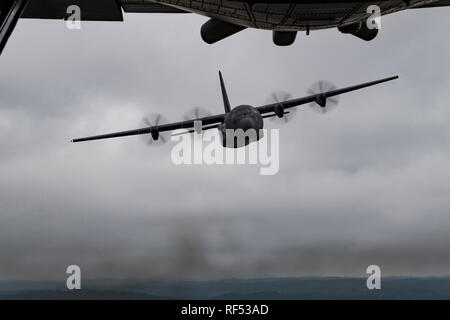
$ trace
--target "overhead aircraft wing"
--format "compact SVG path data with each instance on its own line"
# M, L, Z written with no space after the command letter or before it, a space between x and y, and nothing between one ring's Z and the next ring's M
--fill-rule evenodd
M411 8L428 8L435 7L450 6L450 0L440 0L438 1L437 1L426 4L414 6Z
M24 18L51 19L63 19L67 17L67 8L72 5L76 5L80 7L82 11L81 20L88 21L123 21L122 7L125 12L148 13L187 13L185 11L161 4L149 1L123 0L119 1L115 0L28 0L28 5L21 17Z
M20 18L47 19L64 19L68 17L67 8L72 5L78 5L81 9L81 20L86 21L123 21L122 9L118 1L114 0L28 0L28 5Z
M1 0L0 5L0 55L4 48L21 15L25 9L27 3L26 0Z
M399 78L399 76L394 76L392 77L386 78L379 80L360 84L340 89L338 89L318 94L308 96L300 98L289 100L283 102L266 105L258 107L257 108L261 114L275 112L281 107L285 109L291 108L310 103L315 102L324 107L327 98L357 90L389 81L394 80ZM280 110L283 112L285 110Z
M191 129L194 127L194 121L201 121L204 130L215 128L223 121L224 115L222 114L200 118L167 124L164 124L155 126L142 128L133 130L124 131L101 135L93 136L84 138L80 138L71 140L71 142L78 142L94 140L113 138L120 137L136 135L149 134L156 135L157 138L160 132L164 132L171 131L179 129ZM192 133L192 130L188 131Z
M122 6L125 12L134 13L190 13L190 12L159 3L145 2L133 0L122 0Z
M76 5L81 8L81 21L123 21L123 14L122 9L126 12L165 13L187 13L180 9L149 1L135 0L0 0L0 55L14 29L19 18L40 19L66 19L70 14L66 12L69 6Z

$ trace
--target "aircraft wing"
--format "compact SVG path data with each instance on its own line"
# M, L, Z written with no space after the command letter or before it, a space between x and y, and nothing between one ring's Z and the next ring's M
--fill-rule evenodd
M437 1L426 4L421 5L417 6L413 6L412 8L428 8L435 7L450 6L450 0L439 0L441 1Z
M272 112L276 113L277 109L281 107L283 108L282 112L284 113L284 109L292 108L295 107L313 102L315 102L320 105L326 103L326 99L335 96L357 90L389 81L394 80L399 78L399 76L394 76L392 77L386 78L370 82L360 84L340 89L338 89L318 94L308 96L300 98L289 100L283 102L266 105L258 107L257 108L261 114L271 113Z
M164 132L171 131L179 129L189 129L194 128L194 121L201 121L203 126L202 130L206 130L216 128L222 122L225 115L223 114L200 118L167 124L165 124L154 126L131 130L118 132L107 134L88 137L75 139L71 140L71 142L78 142L96 140L112 138L128 136L136 135L149 134L155 135L156 133L159 137L159 132ZM189 130L188 132L193 132L193 130Z
M186 13L186 11L169 6L148 1L138 0L0 0L0 55L17 23L19 18L40 19L65 19L68 17L67 8L75 4L81 8L81 20L86 21L123 21L123 10L126 12L168 13Z
M123 0L119 1L113 0L28 0L28 5L20 18L47 19L63 19L67 17L67 8L71 5L76 5L82 8L81 20L88 21L123 21L122 7L125 12L148 13L187 13L185 11L158 3L153 3L149 1Z
M135 0L121 0L122 6L125 12L136 13L190 13L180 9L165 5L157 3L147 2L149 1L143 2L139 1L137 4Z
M160 132L165 132L180 129L188 129L188 132L193 132L194 125L194 121L201 121L202 125L202 130L217 128L221 122L223 122L225 114L220 114L201 118L167 124L160 125L125 131L88 137L75 139L71 140L71 142L78 142L96 140L120 137L136 135L149 134L155 135L157 140ZM282 107L282 113L285 113L284 109L295 107L316 101L320 105L326 102L327 98L357 90L399 78L399 75L391 77L347 87L326 92L286 101L257 107L257 110L263 115L269 113L275 113L263 117L269 117L277 115L276 110Z
M67 8L72 5L76 5L82 8L81 16L81 20L88 21L123 21L122 9L119 3L114 0L77 0L28 0L28 4L21 17L22 18L45 19L65 19L68 15Z

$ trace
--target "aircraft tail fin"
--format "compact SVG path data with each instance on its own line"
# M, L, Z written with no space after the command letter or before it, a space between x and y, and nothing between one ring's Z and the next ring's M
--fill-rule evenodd
M231 111L231 108L227 93L222 75L221 71L219 71L219 75L223 100L225 111L227 113Z

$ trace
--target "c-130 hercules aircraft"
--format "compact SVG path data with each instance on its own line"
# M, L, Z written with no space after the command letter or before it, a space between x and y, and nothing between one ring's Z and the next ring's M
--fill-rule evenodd
M255 107L248 105L239 105L232 109L227 93L221 72L219 70L219 75L224 107L225 113L217 115L202 117L197 117L178 122L165 124L159 124L159 116L153 124L148 123L147 127L143 128L100 135L70 140L73 142L80 142L129 136L150 134L153 142L160 139L160 133L172 131L180 129L186 129L182 132L176 133L174 135L193 133L194 132L200 133L204 130L218 129L222 139L221 140L222 146L232 148L239 148L245 146L262 138L261 131L263 128L265 118L271 118L276 117L280 119L285 119L294 108L302 105L311 104L324 112L326 112L329 105L337 105L337 96L346 93L397 79L400 77L395 76L352 86L340 89L337 89L333 86L326 90L323 82L319 82L318 92L309 91L310 95L301 98L279 101L261 106ZM240 136L234 133L240 129L245 136ZM249 132L256 133L246 135Z
M407 9L450 6L450 0L387 0L383 1L365 0L361 1L351 0L0 0L0 54L20 18L45 19L66 19L71 15L67 11L70 6L77 5L81 10L80 20L91 21L123 21L123 12L156 13L193 13L202 15L210 18L201 28L201 36L205 42L212 44L247 28L253 28L269 30L273 30L273 43L283 46L292 44L295 40L298 31L304 31L308 34L313 30L336 28L341 32L351 34L367 41L374 39L378 33L378 28L368 28L366 21L371 15L367 10L369 6L376 5L381 15L389 14ZM149 32L162 32L159 30L149 30Z

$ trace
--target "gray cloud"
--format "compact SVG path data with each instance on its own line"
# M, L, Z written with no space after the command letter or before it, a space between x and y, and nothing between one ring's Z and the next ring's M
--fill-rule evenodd
M66 265L79 264L88 277L203 277L317 275L362 275L368 264L379 264L388 274L448 274L449 256L447 251L450 201L449 102L449 43L441 40L449 26L449 9L404 12L384 18L380 38L369 44L331 30L312 33L310 37L301 35L293 47L274 48L269 32L247 30L214 46L204 45L197 32L204 18L192 15L127 15L124 23L85 23L81 32L68 31L60 21L21 21L0 61L0 278L48 279L63 278ZM223 69L232 104L262 104L273 89L282 89L300 97L315 80L330 79L340 87L400 73L404 76L398 81L344 96L338 109L324 117L304 107L293 122L281 128L280 173L270 177L259 176L258 168L246 166L174 166L170 160L170 146L147 148L138 137L73 145L67 142L74 137L138 127L143 115L162 111L171 120L177 120L191 107L202 106L218 113L222 108L216 70Z

